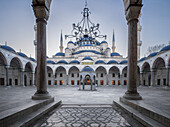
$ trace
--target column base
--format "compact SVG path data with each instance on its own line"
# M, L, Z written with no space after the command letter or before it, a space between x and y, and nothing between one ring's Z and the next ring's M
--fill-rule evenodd
M38 93L36 92L32 97L33 100L42 100L51 98L51 96L48 92L44 93Z
M139 94L138 92L134 93L132 93L128 91L123 95L123 98L130 100L142 100L142 98Z

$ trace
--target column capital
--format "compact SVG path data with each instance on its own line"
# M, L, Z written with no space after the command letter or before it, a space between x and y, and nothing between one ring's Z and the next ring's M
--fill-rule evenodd
M138 20L142 6L144 6L142 4L142 0L123 0L125 8L125 12L126 18L128 23L133 20L137 20L138 22Z
M48 20L50 12L50 8L51 2L53 0L32 0L32 5L34 12L35 16L37 19L37 21L42 20L40 21L45 21L46 22Z

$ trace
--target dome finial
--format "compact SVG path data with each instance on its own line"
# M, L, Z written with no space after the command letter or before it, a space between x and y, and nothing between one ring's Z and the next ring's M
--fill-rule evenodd
M7 46L7 42L5 40L5 46Z

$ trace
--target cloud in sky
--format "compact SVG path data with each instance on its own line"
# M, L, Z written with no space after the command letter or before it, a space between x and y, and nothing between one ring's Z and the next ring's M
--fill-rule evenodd
M7 41L9 46L13 47L17 51L21 50L29 56L30 54L34 57L34 47L33 43L34 37L34 32L33 27L35 23L35 19L31 5L31 0L1 0L0 9L0 18L1 16L0 25L0 44L4 44L5 41ZM90 17L92 22L100 24L100 30L102 34L106 34L109 45L111 47L112 38L113 30L114 28L116 43L116 52L118 52L126 57L127 55L127 24L125 19L123 3L122 0L88 0L88 6L91 12ZM170 16L169 14L170 10L169 6L170 2L169 0L144 0L143 4L141 21L142 29L141 35L141 39L143 43L141 49L141 55L143 56L147 49L146 47L157 44L167 44L170 39ZM54 55L57 52L59 52L59 45L61 28L63 32L63 35L71 33L72 27L72 23L78 23L82 18L81 12L84 7L85 1L83 0L53 0L52 3L50 16L47 27L47 55L50 56ZM66 47L66 43L70 40L64 40L64 47Z

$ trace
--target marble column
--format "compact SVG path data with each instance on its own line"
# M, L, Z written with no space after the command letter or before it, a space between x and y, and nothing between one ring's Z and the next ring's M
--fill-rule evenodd
M36 93L32 97L32 99L39 100L47 99L51 98L47 90L47 75L46 58L46 29L47 21L49 17L50 8L51 0L33 0L33 5L32 5L36 19L37 27L37 78L37 89Z
M141 0L137 2L133 0L124 0L125 10L126 17L128 26L128 82L127 91L123 97L127 99L134 100L138 100L142 99L142 98L137 91L137 28L138 18L141 10L142 4L142 0Z
M154 75L155 72L153 68L151 71L151 86L154 86L155 84L155 73Z
M53 74L53 81L52 85L55 85L55 74Z
M66 74L66 85L70 85L68 83L68 74Z
M106 74L106 84L109 85L109 74Z
M6 86L9 86L9 70L10 66L6 66Z
M24 69L21 69L20 74L21 74L20 78L20 82L21 86L25 87L24 80Z
M120 85L123 86L123 80L122 82L123 77L122 79L122 74L120 74Z
M170 85L169 82L169 71L170 67L168 66L166 69L166 86L169 86Z
M34 85L35 81L34 83L35 77L35 72L32 72L32 84L30 85L34 86L35 84Z

